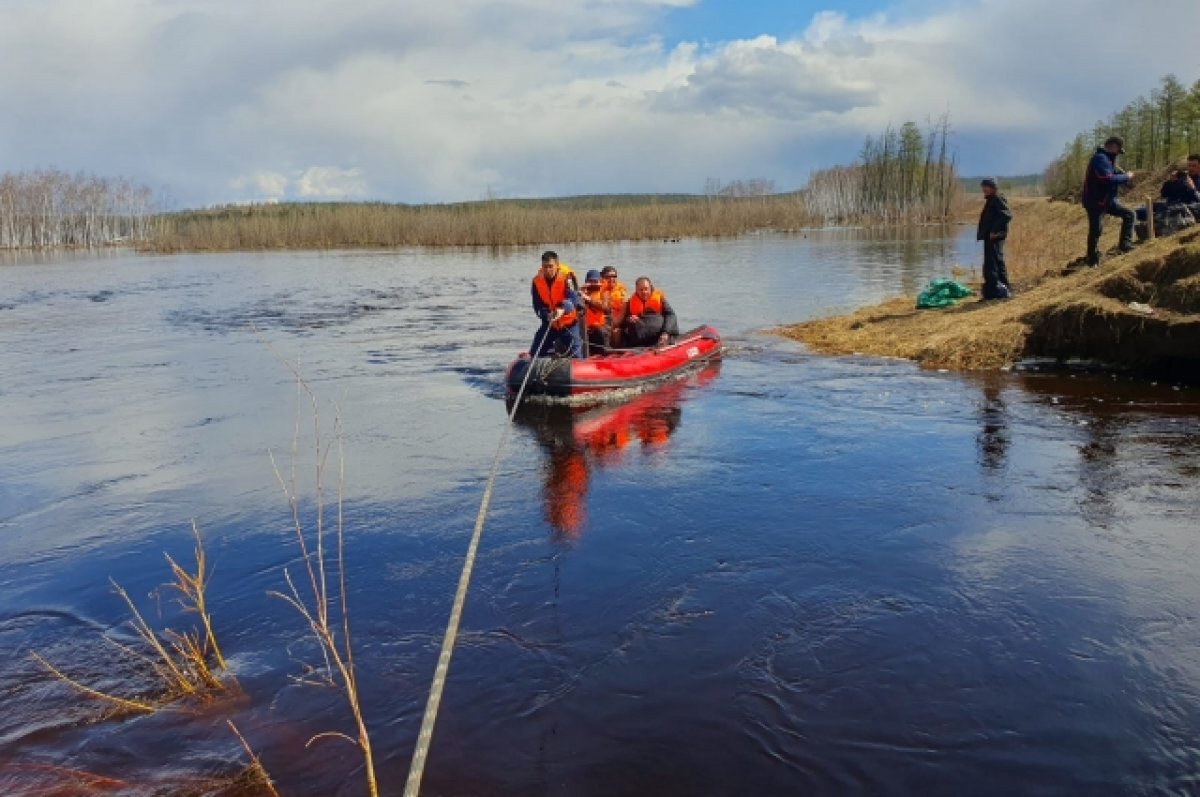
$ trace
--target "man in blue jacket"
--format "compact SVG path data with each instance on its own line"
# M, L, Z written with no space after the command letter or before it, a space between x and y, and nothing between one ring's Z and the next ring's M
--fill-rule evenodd
M1082 201L1088 215L1089 225L1087 249L1087 264L1093 267L1098 266L1100 261L1098 246L1105 214L1115 216L1122 220L1119 247L1122 252L1130 251L1133 247L1134 211L1120 203L1117 197L1119 186L1132 180L1135 173L1122 171L1116 164L1117 157L1124 152L1124 140L1119 136L1111 136L1096 152L1089 163L1082 191Z
M530 349L531 356L544 356L552 353L563 356L582 357L582 343L577 322L581 305L574 274L561 265L555 252L547 251L542 255L540 272L532 280L531 290L532 306L541 323Z

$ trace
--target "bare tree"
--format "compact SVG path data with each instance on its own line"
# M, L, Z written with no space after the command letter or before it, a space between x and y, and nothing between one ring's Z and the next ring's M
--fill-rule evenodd
M149 188L123 179L107 179L81 173L71 175L56 169L45 169L0 175L0 248L12 249L66 247L93 247L125 242L143 242L149 240L155 215L153 195Z

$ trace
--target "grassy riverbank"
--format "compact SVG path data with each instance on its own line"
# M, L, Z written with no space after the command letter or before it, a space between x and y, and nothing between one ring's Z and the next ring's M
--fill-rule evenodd
M405 205L374 203L295 203L227 207L167 215L162 220L162 231L145 248L161 252L394 247L399 246L496 246L567 243L604 240L638 240L730 235L761 229L796 229L819 224L796 193L757 197L711 197L688 195L614 195L541 200L499 200L439 205Z
M1079 205L1035 200L1013 201L1015 219L1006 253L1016 297L1008 301L984 302L969 300L947 310L915 310L914 296L901 297L842 316L814 320L780 329L781 334L803 342L815 351L830 354L856 353L909 358L927 367L973 370L998 369L1025 358L1039 357L1096 359L1120 367L1188 369L1200 365L1200 229L1150 241L1125 255L1109 254L1098 269L1080 268L1079 257L1086 245L1086 217ZM1118 225L1114 218L1107 225L1101 248L1115 247ZM1130 306L1130 301L1151 306L1150 314ZM978 288L978 265L974 265L973 281Z

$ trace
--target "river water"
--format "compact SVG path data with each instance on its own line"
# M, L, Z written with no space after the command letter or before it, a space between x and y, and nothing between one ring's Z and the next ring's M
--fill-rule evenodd
M1200 496L1200 394L1193 388L1104 376L1026 372L973 376L929 372L889 359L815 357L762 329L919 289L925 281L978 258L968 231L847 231L697 241L560 246L563 259L581 269L617 264L624 282L652 274L688 326L708 321L724 333L729 351L722 364L623 403L592 408L532 407L519 415L498 479L425 776L426 794L1178 794L1200 791ZM301 682L321 660L295 610L266 594L302 572L288 508L268 452L287 476L300 407L297 487L306 528L314 515L312 420L285 360L294 362L317 398L325 442L340 417L348 593L359 682L384 794L400 793L467 541L505 418L501 371L534 331L527 295L538 249L14 258L0 265L0 793L234 794L204 780L234 773L246 758L224 722L233 718L285 794L363 794L360 760L347 742L310 736L354 728L337 691ZM89 685L120 692L144 683L105 637L128 642L128 612L108 583L119 581L155 627L191 628L170 594L164 553L188 561L193 519L205 537L215 629L244 695L146 717L111 718L39 669L32 650ZM337 498L336 463L327 471L325 500Z

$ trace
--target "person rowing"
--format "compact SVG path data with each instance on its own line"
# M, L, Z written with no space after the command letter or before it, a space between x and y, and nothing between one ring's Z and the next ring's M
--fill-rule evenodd
M542 356L552 352L577 358L582 357L582 343L577 323L580 298L575 289L574 275L560 265L557 254L551 250L542 254L540 271L533 279L531 289L532 305L541 322L530 348L531 356Z

